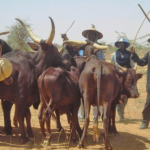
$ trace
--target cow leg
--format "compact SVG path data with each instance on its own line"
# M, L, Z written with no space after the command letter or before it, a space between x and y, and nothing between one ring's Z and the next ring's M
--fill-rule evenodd
M109 116L109 122L108 133L111 134L112 132L112 123L111 125L112 117L112 109Z
M25 99L20 98L16 103L16 107L18 116L18 120L20 128L21 134L21 138L23 142L23 143L27 143L27 141L30 145L29 141L30 141L27 137L25 131L24 123L25 109L26 111L25 106Z
M10 113L13 103L11 103L7 101L1 100L2 108L4 115L4 130L7 136L12 135L12 130L10 117Z
M115 122L116 110L116 105L115 105L112 110L112 128L114 135L119 135L119 133L116 128Z
M45 113L46 119L46 125L47 131L46 138L44 140L44 146L49 146L50 144L50 140L51 142L52 136L50 126L51 113L47 114L47 110Z
M41 103L38 116L39 120L39 122L41 130L43 137L46 137L44 123L45 125L45 119L44 121L45 117L44 110L44 105L42 101L41 102Z
M16 127L18 127L18 120L17 116L16 105L15 106L15 111L13 119L13 125Z
M93 124L93 141L99 142L100 130L99 132L98 125L98 112L97 110L96 114Z
M44 144L45 146L49 146L50 144L50 140L51 142L52 136L50 126L50 121L52 113L55 109L55 105L52 103L53 101L51 98L50 102L45 111L46 121L47 133L45 141L44 139Z
M80 101L75 101L75 103L74 103L72 108L73 112L71 111L73 115L72 116L71 127L72 131L72 135L70 136L73 138L71 138L73 142L76 142L76 129L78 132L80 137L81 137L82 131L80 128L78 120L78 110L80 105Z
M110 102L103 102L103 107L104 113L103 111L104 116L103 117L103 124L105 135L104 139L105 143L105 149L107 150L112 149L111 145L110 144L108 136L108 132L109 118L111 106Z
M59 133L61 130L63 130L63 128L60 122L60 115L58 109L56 107L55 111L56 117L56 127Z
M79 123L78 118L77 121L77 131L80 138L80 140L83 132L83 131L80 126Z
M25 117L26 117L27 129L28 138L34 139L33 138L33 132L31 126L31 113L29 108L26 108Z
M78 146L79 148L84 147L84 141L87 131L89 124L89 119L90 109L91 105L88 99L87 98L85 103L84 103L85 117L84 126L83 133L78 145L77 144L77 148Z

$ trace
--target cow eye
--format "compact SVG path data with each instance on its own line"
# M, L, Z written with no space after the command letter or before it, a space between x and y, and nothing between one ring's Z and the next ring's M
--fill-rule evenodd
M131 82L131 79L129 78L128 77L127 82Z

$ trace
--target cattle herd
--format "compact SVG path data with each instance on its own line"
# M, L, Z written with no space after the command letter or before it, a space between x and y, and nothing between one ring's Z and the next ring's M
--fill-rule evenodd
M7 135L11 135L12 131L10 113L13 104L15 104L15 116L14 123L18 120L21 134L21 139L23 143L31 143L31 139L34 137L31 125L31 117L30 106L34 106L35 110L39 107L39 113L38 117L41 130L45 142L48 146L52 136L50 123L51 121L51 116L55 114L56 117L57 127L60 131L63 128L60 121L60 115L66 113L71 132L71 141L77 141L77 133L79 136L78 148L84 147L84 141L88 127L90 110L91 105L97 106L97 120L94 124L93 137L94 141L99 141L98 118L99 114L103 122L104 132L103 137L106 150L112 149L108 136L111 133L117 134L118 132L115 125L115 114L116 104L120 103L122 95L131 98L135 98L139 96L137 88L137 80L141 78L143 74L136 74L136 68L132 69L126 69L121 67L121 66L99 60L94 55L84 56L74 56L77 54L72 45L76 45L78 47L85 44L85 50L88 51L89 47L95 49L105 49L108 47L92 43L88 43L85 41L72 41L63 35L64 40L63 44L64 48L61 52L52 44L55 33L55 26L51 17L50 19L52 27L50 35L47 40L43 40L36 37L28 27L19 19L17 19L22 25L28 33L34 43L29 43L32 48L37 51L29 52L22 50L13 50L4 40L0 39L0 45L2 52L2 59L5 58L12 65L12 71L10 75L0 82L0 95L4 116L4 130ZM81 101L83 102L85 115L83 131L80 127L78 119L78 111ZM0 74L5 74L2 65L6 62L2 60ZM24 118L26 119L27 131L25 131ZM100 106L102 107L102 112L98 111ZM47 132L45 132L45 122L46 124Z

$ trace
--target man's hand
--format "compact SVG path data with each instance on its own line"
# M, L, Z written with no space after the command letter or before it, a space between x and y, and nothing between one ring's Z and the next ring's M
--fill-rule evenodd
M135 53L135 48L132 46L130 49L131 54L132 53Z

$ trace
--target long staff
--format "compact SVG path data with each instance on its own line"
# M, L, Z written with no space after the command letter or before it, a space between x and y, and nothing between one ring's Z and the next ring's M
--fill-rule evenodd
M74 20L70 27L68 29L65 33L66 34L70 28L71 28L75 21L76 20Z
M150 13L150 9L147 14L145 13L140 4L137 5L141 8L141 9L145 15L145 17L137 33L136 34L136 35L133 41L132 46L133 46L137 36L143 24L146 19L146 17L149 21L149 18L147 17L148 15Z

